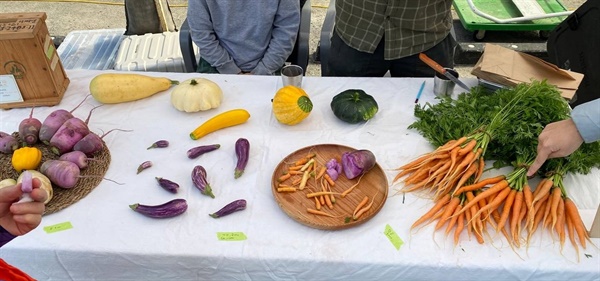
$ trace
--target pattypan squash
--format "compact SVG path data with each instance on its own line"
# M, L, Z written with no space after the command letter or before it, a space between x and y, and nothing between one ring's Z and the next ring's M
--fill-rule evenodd
M288 125L294 125L299 123L306 118L307 118L312 110L313 106L312 102L304 90L296 86L288 85L278 90L272 101L273 112L276 118L280 123Z
M218 84L210 80L203 78L194 78L183 81L174 87L171 93L171 103L178 110L186 112L192 112L205 111L210 109L219 107L221 103L223 95L222 91Z
M12 157L12 165L15 170L20 173L23 170L35 170L39 165L41 161L42 157L42 152L38 148L32 147L23 147L14 151Z

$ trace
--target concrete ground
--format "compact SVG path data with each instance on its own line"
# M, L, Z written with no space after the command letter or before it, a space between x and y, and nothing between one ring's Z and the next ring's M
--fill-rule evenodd
M46 12L48 17L46 23L51 36L63 38L71 31L82 30L126 28L126 24L124 4L124 0L104 0L100 1L88 0L64 0L42 1L10 1L0 0L0 13L39 12ZM316 51L319 40L320 31L330 0L311 0L312 7L311 20L310 51L311 55ZM168 0L172 15L176 26L180 26L186 16L187 0ZM320 65L312 59L307 70L307 76L320 76ZM586 0L562 0L561 2L570 10L574 10ZM461 77L470 77L471 64L457 66Z

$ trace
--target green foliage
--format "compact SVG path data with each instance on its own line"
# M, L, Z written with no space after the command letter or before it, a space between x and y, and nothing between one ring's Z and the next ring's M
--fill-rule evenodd
M414 114L419 119L408 127L416 130L435 146L440 146L450 140L472 135L477 132L488 134L491 139L484 155L487 160L495 160L494 167L498 168L512 163L517 160L517 155L536 155L537 137L544 127L549 123L568 118L570 109L567 102L561 97L558 88L543 81L533 81L529 83L523 83L509 89L502 89L492 93L488 92L482 87L473 87L470 93L463 93L454 100L448 97L440 98L438 103L415 107ZM526 157L525 163L532 161L534 157Z

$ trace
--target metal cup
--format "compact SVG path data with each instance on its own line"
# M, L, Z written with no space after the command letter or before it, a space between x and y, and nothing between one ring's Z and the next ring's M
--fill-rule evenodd
M281 75L283 83L283 87L284 86L292 85L300 88L302 84L303 72L303 68L297 65L288 65L283 67L281 71Z
M454 82L450 80L442 74L436 72L436 74L434 78L434 94L437 96L451 96L453 95L455 83ZM459 76L458 72L453 69L447 68L445 68L446 71L452 74L456 77L458 78Z

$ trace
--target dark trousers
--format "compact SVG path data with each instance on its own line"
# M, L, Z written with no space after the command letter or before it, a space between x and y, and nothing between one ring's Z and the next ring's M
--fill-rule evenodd
M382 38L373 54L359 51L347 45L334 30L331 40L331 48L328 63L330 77L331 76L370 77L382 77L389 71L392 77L434 77L435 71L420 60L418 54L394 60L384 60L384 39ZM450 68L454 68L453 58L454 48L456 43L452 36L448 35L445 39L424 53L442 66Z

